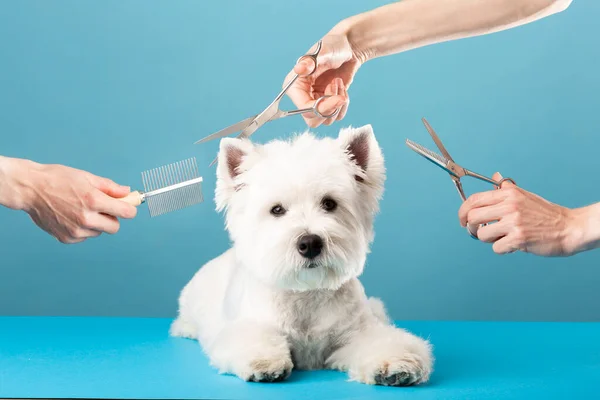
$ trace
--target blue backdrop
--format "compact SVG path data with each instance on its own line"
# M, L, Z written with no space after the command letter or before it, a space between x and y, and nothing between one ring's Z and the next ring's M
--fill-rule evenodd
M208 168L219 144L191 145L195 140L261 110L273 98L294 61L340 19L382 5L386 1L85 1L13 1L0 3L0 154L81 168L126 185L141 186L140 171L193 156L198 158L207 201L199 206L151 219L144 204L137 219L123 223L121 233L72 246L62 245L33 225L26 214L0 209L0 315L71 315L174 316L179 291L201 265L229 247L222 217L213 210L214 168ZM496 256L489 245L472 240L456 221L460 200L447 175L412 153L404 144L405 137L433 146L419 119L427 116L457 160L473 170L490 175L497 170L516 179L521 186L565 206L581 206L600 200L597 175L600 117L599 76L600 3L577 0L566 12L511 31L427 47L366 63L359 72L350 92L352 103L345 121L316 131L323 135L335 135L341 126L371 123L387 157L388 179L381 214L376 223L376 239L362 280L369 294L382 297L396 319L600 320L600 250L567 259L545 259L523 254ZM268 124L254 137L261 142L305 129L298 116ZM465 184L469 193L490 187L469 181Z

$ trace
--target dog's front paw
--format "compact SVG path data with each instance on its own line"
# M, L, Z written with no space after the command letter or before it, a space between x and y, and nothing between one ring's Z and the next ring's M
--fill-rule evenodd
M211 359L211 364L219 369L220 373L233 374L245 381L264 382L276 382L284 380L289 377L293 368L291 354L287 338L272 327L260 325L253 322L243 323L239 322L226 327L206 351Z
M267 359L257 359L250 362L248 368L246 380L256 382L279 382L287 379L290 375L293 368L293 364L290 357Z
M376 357L365 360L361 364L351 368L349 372L352 379L366 384L388 386L407 386L414 385L426 382L429 378L432 368L432 360L428 353L408 352L397 356L389 356L380 358Z
M407 354L403 357L399 358L392 358L383 362L379 365L366 377L367 383L388 386L408 386L418 384L427 380L429 376L429 369L418 356L411 354Z

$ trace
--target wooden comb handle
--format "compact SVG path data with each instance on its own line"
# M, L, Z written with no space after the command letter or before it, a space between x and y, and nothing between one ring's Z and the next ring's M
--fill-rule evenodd
M137 207L138 206L142 203L142 196L140 192L138 191L133 191L126 196L122 198L119 199L129 204Z

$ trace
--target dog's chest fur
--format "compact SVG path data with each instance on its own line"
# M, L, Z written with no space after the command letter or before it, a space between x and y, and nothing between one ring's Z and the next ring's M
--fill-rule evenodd
M289 342L295 367L301 369L322 369L330 354L344 344L360 324L356 321L353 311L361 306L361 297L362 291L357 287L358 281L350 281L337 290L319 290L303 292L287 292L274 294L274 300L277 312L279 327L287 337Z

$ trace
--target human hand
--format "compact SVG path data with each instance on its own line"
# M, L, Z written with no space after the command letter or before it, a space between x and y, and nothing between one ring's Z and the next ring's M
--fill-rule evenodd
M478 237L481 241L493 243L493 250L499 254L511 253L517 250L543 256L569 256L578 251L577 234L582 228L582 221L578 212L552 203L505 180L500 189L471 195L461 206L459 212L459 219L463 228L466 224L477 225L498 221L478 229ZM498 182L503 177L497 172L492 178Z
M296 74L301 75L286 93L298 108L305 108L312 107L317 99L324 95L332 96L322 101L319 105L318 111L324 115L328 115L339 109L337 114L329 118L323 118L313 113L304 113L303 117L309 127L314 128L322 124L330 125L337 120L343 119L346 114L349 104L348 90L358 69L363 64L355 54L346 35L332 31L322 39L322 47L317 60L317 67L314 73L306 77L315 67L313 60L307 57L300 60L293 69L286 77L283 86ZM307 53L313 52L316 48L316 43Z
M63 243L77 243L104 233L115 234L121 227L118 218L134 218L137 212L137 208L119 199L130 193L129 188L121 186L108 179L96 176L88 172L59 165L43 165L24 160L18 160L18 165L13 166L14 180L18 184L20 195L19 208L27 212L38 226Z

